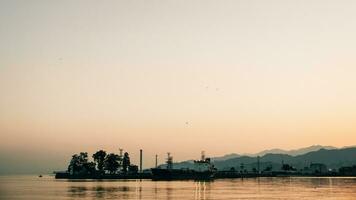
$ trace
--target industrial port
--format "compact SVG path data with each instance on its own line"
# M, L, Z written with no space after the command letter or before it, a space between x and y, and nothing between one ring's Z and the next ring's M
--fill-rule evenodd
M188 168L180 168L174 167L173 157L171 153L167 153L166 163L158 166L158 155L155 155L155 168L143 169L143 149L140 150L139 166L130 163L129 154L120 149L118 155L113 153L106 153L105 151L101 150L92 155L94 162L90 162L87 153L83 152L73 155L67 170L60 172L55 172L55 179L140 179L163 180L210 180L226 178L245 178L266 177L299 176L355 176L355 166L347 168L340 168L339 172L333 171L327 171L325 165L318 163L311 164L309 173L297 171L290 164L283 164L281 169L277 170L261 170L260 163L260 156L256 157L257 166L251 171L244 169L242 164L239 171L232 167L230 170L217 170L210 158L206 157L204 151L202 151L200 159L193 161L192 167Z

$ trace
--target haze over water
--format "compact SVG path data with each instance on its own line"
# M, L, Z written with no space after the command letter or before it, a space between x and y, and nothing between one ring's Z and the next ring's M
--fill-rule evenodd
M0 199L18 200L33 199L93 199L145 199L149 200L168 199L172 200L193 199L200 200L217 199L221 200L242 199L293 199L298 200L302 199L341 200L349 200L356 199L356 178L310 178L306 177L292 178L258 178L236 179L215 180L211 182L179 181L167 181L131 180L81 181L56 180L52 177L46 176L42 178L38 178L34 176L2 176L0 179Z

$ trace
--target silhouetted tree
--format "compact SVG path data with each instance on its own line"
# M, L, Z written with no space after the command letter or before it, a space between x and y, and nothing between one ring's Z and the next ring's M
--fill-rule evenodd
M93 162L86 162L88 163L84 163L83 166L86 172L90 174L95 174L96 170L95 168L96 164Z
M72 157L72 158L68 167L68 170L71 174L86 173L84 165L85 166L88 162L88 154L86 152L82 152L78 155L79 154L74 154Z
M81 167L79 161L79 156L78 154L74 154L72 157L72 158L68 166L68 172L72 174L74 174L78 173L81 169Z
M104 166L105 158L107 154L105 151L101 150L98 151L92 156L94 160L97 164L97 167L100 173L104 173Z
M295 168L288 164L283 164L282 166L282 170L287 171L292 171L297 170Z
M123 170L125 173L127 172L128 168L130 165L130 161L129 154L126 152L125 151L123 158L122 164Z
M257 173L257 169L255 167L252 169L253 173Z
M262 171L264 171L268 172L272 170L272 166L268 166Z
M119 166L120 157L119 155L112 153L111 153L107 155L104 162L104 169L108 171L109 171L110 175L111 174L115 173L118 169L120 165Z

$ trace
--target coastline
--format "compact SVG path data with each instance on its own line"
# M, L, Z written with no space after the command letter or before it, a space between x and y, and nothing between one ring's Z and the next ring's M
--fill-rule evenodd
M291 174L285 173L258 174L248 173L246 174L232 173L217 172L214 177L209 180L224 179L238 179L249 178L272 177L308 177L312 178L329 177L346 177L355 178L356 175L333 174L301 174L295 173ZM158 180L150 173L127 174L115 174L93 175L72 175L68 173L61 172L57 172L55 175L55 179L66 179L70 180L81 179L107 180L112 179L122 180L127 179L141 179ZM181 179L184 180L194 180L192 177L187 179ZM178 179L171 179L174 180L180 180ZM170 180L169 178L164 180Z

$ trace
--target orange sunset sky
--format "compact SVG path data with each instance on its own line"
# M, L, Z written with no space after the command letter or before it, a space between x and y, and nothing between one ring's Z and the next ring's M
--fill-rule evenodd
M154 155L158 154L162 163L167 151L172 152L175 160L198 158L202 149L210 156L223 155L229 153L252 153L271 148L293 149L318 144L340 147L356 144L356 1L349 0L331 1L327 0L215 1L44 1L1 0L0 5L0 148L2 159L10 154L27 161L39 163L46 158L65 167L71 155L80 151L87 151L91 154L98 149L118 152L118 148L123 148L130 153L133 162L137 162L140 147L144 150L144 167L151 167L154 163Z

